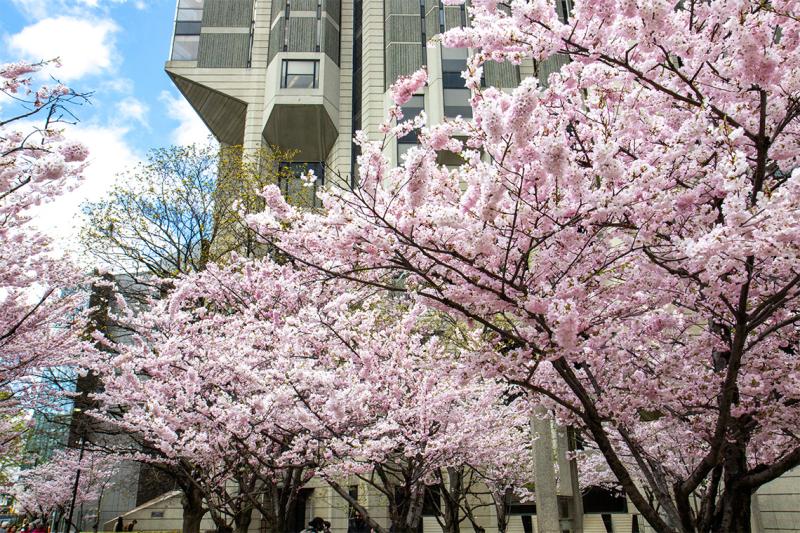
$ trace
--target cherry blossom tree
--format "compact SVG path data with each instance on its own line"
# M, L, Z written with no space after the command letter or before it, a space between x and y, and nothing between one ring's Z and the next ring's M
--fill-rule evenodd
M194 472L189 475L219 525L246 531L251 509L258 509L273 531L289 530L301 487L317 474L364 516L377 532L387 531L349 491L346 479L365 481L386 498L394 531L413 531L418 526L427 487L436 487L445 496L440 513L448 531L458 532L469 490L479 481L503 492L527 470L521 466L530 463L529 411L520 407L525 398L511 398L509 386L466 373L458 360L483 342L464 328L435 320L437 315L412 305L414 301L377 299L366 292L317 282L315 273L267 260L239 260L226 267L211 265L205 271L179 281L174 292L147 312L127 318L140 335L99 367L105 368L103 392L97 396L106 405L119 409L115 422L127 432L137 434L174 464L192 464Z
M215 265L209 265L209 275L199 274L178 282L175 293L163 300L150 302L151 309L136 316L132 312L118 319L135 333L129 343L115 346L104 361L94 363L93 369L102 379L103 391L96 396L102 410L94 415L132 436L138 447L137 459L159 466L175 478L184 494L184 532L198 532L201 518L208 511L220 529L247 531L254 507L260 510L274 531L287 531L299 490L311 477L306 463L283 462L280 455L289 450L289 440L294 436L292 403L288 397L268 398L275 378L270 378L270 362L260 357L258 338L270 338L271 319L254 320L249 326L241 314L228 313L220 296L226 285L211 286L220 271ZM259 308L262 314L265 305L286 306L278 294L266 295ZM209 307L219 306L217 314L196 303L198 299L206 301ZM245 271L240 278L248 279Z
M47 64L14 63L0 66L0 90L4 98L3 109L8 115L0 119L0 427L0 454L12 453L13 443L24 427L14 413L44 401L42 373L44 369L71 363L81 347L80 335L82 321L79 311L84 297L74 289L69 296L64 290L77 288L81 279L80 273L54 250L50 239L35 228L31 212L76 185L84 168L87 151L81 144L65 139L62 132L63 125L73 120L69 107L85 102L85 97L60 84L35 88L31 77Z
M800 464L800 373L797 366L800 228L798 155L800 7L795 1L722 0L673 2L586 1L577 4L567 21L560 20L551 2L472 0L469 27L446 32L442 44L476 50L464 75L471 92L474 118L424 128L424 116L397 125L404 102L425 87L424 71L396 83L384 141L360 135L359 184L353 191L331 190L322 213L292 209L273 186L265 191L267 210L251 221L287 257L327 275L391 293L408 292L427 305L472 324L495 348L479 354L469 364L487 377L499 377L545 402L561 422L578 427L648 524L658 532L748 531L751 496L759 487ZM549 78L546 88L529 77L510 93L479 85L484 61L543 61L559 52L572 60ZM392 169L385 154L388 139L419 127L421 141ZM437 164L437 152L457 152L466 162L455 169Z
M16 507L22 512L31 516L48 517L53 511L65 516L70 505L81 506L88 504L99 506L104 492L110 485L112 478L116 472L117 461L114 457L98 453L86 452L70 449L56 450L48 461L26 470L21 473L12 491ZM76 482L79 471L80 476Z

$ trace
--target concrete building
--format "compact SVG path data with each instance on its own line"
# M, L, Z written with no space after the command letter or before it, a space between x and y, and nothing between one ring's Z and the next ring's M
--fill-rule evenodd
M241 144L251 152L268 145L298 151L295 160L323 169L326 175L351 176L354 151L352 134L362 128L375 138L388 106L387 88L398 76L410 73L427 64L431 83L406 107L426 110L432 122L459 115L470 116L469 95L459 74L464 68L468 50L450 50L426 46L429 39L442 31L466 23L464 6L443 6L439 0L179 0L171 58L165 65L168 75L221 143L232 145ZM534 62L519 68L504 63L486 66L486 85L509 88L517 86L520 76L534 74ZM415 139L411 135L390 149L394 159Z

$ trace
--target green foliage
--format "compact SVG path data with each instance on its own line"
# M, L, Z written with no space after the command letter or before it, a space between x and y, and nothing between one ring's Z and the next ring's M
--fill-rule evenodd
M263 208L263 202L259 194L266 185L287 183L296 178L279 163L290 160L294 154L265 149L255 154L244 154L241 146L225 147L191 145L169 147L151 151L146 161L125 172L103 200L84 204L85 222L80 236L85 253L116 274L127 274L135 283L144 283L153 278L172 278L204 269L209 262L224 262L226 257L233 252L248 256L261 254L255 234L245 223L244 217Z

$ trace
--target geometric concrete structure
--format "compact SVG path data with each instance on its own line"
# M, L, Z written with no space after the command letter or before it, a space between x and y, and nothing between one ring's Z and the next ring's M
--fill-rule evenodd
M464 68L467 51L426 47L429 39L440 32L465 23L464 6L445 6L438 0L178 0L172 56L166 64L166 72L218 140L225 145L242 144L247 152L271 145L296 152L295 161L323 164L329 173L350 176L354 151L351 140L355 129L363 129L376 138L388 105L387 88L398 76L411 73L424 65L428 67L430 82L420 97L419 109L425 109L432 122L470 113L460 73ZM486 84L512 88L519 82L520 68L507 64L493 64L486 67ZM521 67L526 75L533 73L534 63ZM396 145L390 147L392 159L398 156ZM410 144L414 139L404 139L400 144Z

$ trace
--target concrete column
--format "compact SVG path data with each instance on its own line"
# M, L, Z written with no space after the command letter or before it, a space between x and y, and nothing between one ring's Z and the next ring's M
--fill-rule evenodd
M554 455L551 422L544 410L537 412L532 419L532 429L539 437L534 444L535 474L535 484L537 519L537 533L561 533L559 521L559 512L557 494L557 488L554 465Z
M763 522L759 503L758 494L753 494L751 501L751 533L763 533L764 531Z
M582 497L578 480L577 462L567 457L568 452L574 450L574 432L570 427L556 426L556 452L558 459L559 469L558 492L560 496L570 498L569 509L572 526L572 533L583 533L583 514Z

